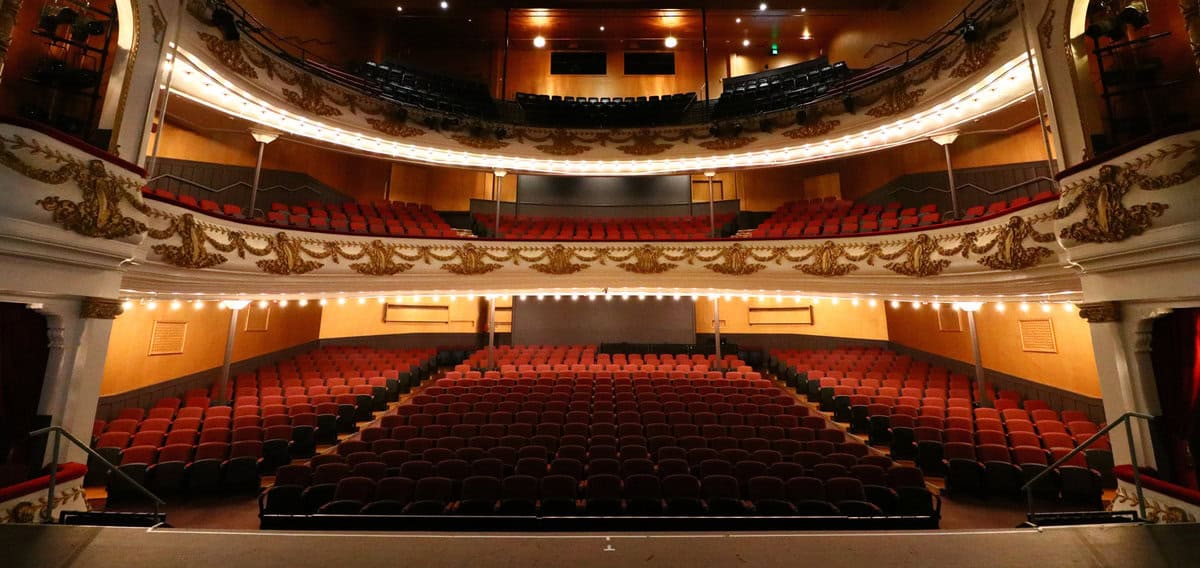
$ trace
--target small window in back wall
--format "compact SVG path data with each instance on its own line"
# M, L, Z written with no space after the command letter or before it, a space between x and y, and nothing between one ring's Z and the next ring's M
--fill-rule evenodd
M624 57L624 74L629 75L675 75L675 52L625 52Z

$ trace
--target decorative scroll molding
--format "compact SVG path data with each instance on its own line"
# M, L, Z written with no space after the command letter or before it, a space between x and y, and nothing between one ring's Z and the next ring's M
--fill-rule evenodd
M82 502L80 510L89 510L87 503L86 493L83 487L80 485L63 489L53 498L53 502L48 504L44 493L31 501L20 501L0 510L0 524L19 523L25 524L37 522L42 518L47 508L52 511L61 509L75 502Z
M115 319L123 313L123 309L120 301L109 299L91 297L83 298L80 309L80 317L86 319Z
M1180 9L1183 15L1190 45L1197 69L1200 70L1200 0L1179 0Z
M1086 209L1086 217L1060 230L1060 237L1083 243L1101 243L1118 242L1143 233L1153 225L1153 219L1162 216L1169 206L1165 203L1153 202L1129 206L1124 203L1126 195L1134 189L1153 191L1177 186L1200 177L1200 139L1168 146L1119 165L1108 164L1101 167L1096 175L1063 186L1062 206L1057 210L1057 218L1064 219L1074 213L1082 204ZM1177 169L1162 175L1148 175L1144 171L1164 161L1177 159L1190 154L1192 158Z
M1197 521L1196 517L1190 512L1181 507L1152 499L1150 495L1143 491L1146 496L1145 505L1147 520L1158 523L1193 523ZM1116 491L1113 501L1108 505L1108 510L1113 510L1117 507L1137 509L1140 503L1135 491L1120 487Z
M13 38L12 35L23 0L0 0L0 69L6 61L6 57Z
M51 185L60 185L73 182L81 193L83 201L77 202L58 196L48 196L36 201L41 208L52 213L53 221L66 229L84 236L111 239L119 239L146 232L146 225L122 212L122 205L127 204L144 213L148 210L142 201L139 191L140 180L110 172L103 161L96 159L82 160L75 156L55 149L36 139L26 139L17 133L10 137L0 136L0 163L24 177ZM43 169L18 156L16 151L22 151L46 161L62 165L56 169Z
M673 243L630 245L619 243L600 244L454 243L439 240L417 245L407 240L348 241L334 235L327 237L309 233L268 233L211 223L190 212L175 214L155 209L151 217L157 220L147 234L155 243L149 248L162 262L185 269L211 269L231 262L231 257L256 259L254 265L264 274L299 275L323 270L350 260L349 269L364 276L392 276L426 266L460 276L477 276L503 269L527 268L546 275L571 275L596 267L613 266L631 274L652 275L675 271L684 266L697 266L717 275L740 277L757 274L773 266L787 267L811 276L838 277L875 265L877 260L888 273L916 278L934 277L943 274L956 258L971 260L991 270L1017 271L1035 267L1054 255L1050 249L1036 244L1053 241L1053 235L1037 230L1034 226L1050 222L1054 212L1046 212L1032 217L1012 216L1006 222L959 233L937 235L915 233L893 240L866 243L856 239L787 242Z
M841 120L820 120L815 123L807 125L803 125L797 128L787 130L781 133L789 138L796 139L812 138L824 135L834 130L841 124Z
M1080 317L1090 323L1094 324L1099 323L1112 323L1121 321L1121 312L1119 302L1110 301L1108 302L1100 302L1080 304L1078 307Z

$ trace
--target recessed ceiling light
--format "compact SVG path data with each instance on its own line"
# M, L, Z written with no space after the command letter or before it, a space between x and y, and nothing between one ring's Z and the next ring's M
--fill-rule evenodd
M533 45L538 48L543 48L546 44L546 40L543 36L539 35L533 39Z
M668 36L664 41L664 45L668 48L673 48L677 46L678 40L673 36Z
M742 45L746 47L750 46L751 43L749 39L748 38L743 40Z
M802 7L800 10L801 13L806 13L806 7Z
M743 20L739 17L738 16L735 20L735 24L736 23L740 24L742 21Z
M399 5L396 7L397 12L401 12L403 11L403 7Z
M604 25L601 25L599 28L599 30L603 32L606 29Z
M446 1L444 0L440 2L440 7L443 9L448 9L449 5L450 4Z
M760 11L764 11L767 10L768 7L766 3L764 2L759 4L759 9Z

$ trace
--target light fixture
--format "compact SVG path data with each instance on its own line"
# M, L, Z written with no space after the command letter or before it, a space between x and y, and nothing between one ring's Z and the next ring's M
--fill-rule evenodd
M171 301L170 308L172 311L176 311L180 309L183 305L177 300Z
M444 10L448 9L450 4L446 1L444 0L440 2L440 7Z
M153 300L151 300L145 304L146 309L151 311L156 309L157 307L157 302Z
M269 303L265 300L260 300L257 305L260 309L264 309L268 307Z
M1020 311L1024 312L1028 312L1029 310L1029 304L1025 302L1022 302L1019 306Z
M199 310L203 308L204 306L204 302L200 300L196 300L192 302L194 311L195 310Z
M735 17L735 23L739 24L742 22L742 18L741 17L737 17L736 19Z
M889 303L893 309L898 309L900 306L900 302L897 300L893 300Z
M599 29L602 33L606 29L604 25L600 25L602 26L599 26Z
M768 6L765 2L759 4L759 11L763 11L767 10Z
M396 6L396 10L397 12L401 12L403 11L403 7L399 5Z
M996 302L995 304L995 308L997 312L1001 312L1001 313L1005 312L1006 308L1005 304L1002 302Z
M346 298L342 297L339 297L337 301L338 305L345 305L347 301Z
M319 305L323 307L327 305L327 301L325 298L321 298L318 303Z
M288 304L290 302L286 299L280 299L278 303L280 307L286 307Z
M366 303L366 298L364 297L359 297L357 303L360 305L365 305Z
M1063 304L1063 307L1066 312L1070 313L1075 311L1075 305L1069 302Z
M751 42L748 38L744 38L742 44L745 47L749 47L751 43Z
M539 35L533 39L533 45L537 48L544 48L546 44L546 40L543 36Z
M955 304L955 308L963 311L972 312L978 312L982 307L982 302L959 302Z
M664 45L668 48L674 48L678 45L678 41L673 35L669 35L664 41Z
M868 302L868 306L873 308L877 306L877 301L874 299L870 299Z
M123 310L126 311L132 309L134 305L132 301L125 300L121 305Z
M1050 313L1051 311L1051 305L1048 303L1043 302L1045 303L1042 303L1042 311L1045 313Z
M246 300L227 300L221 303L222 307L234 310L239 310L244 309L250 305L250 301Z

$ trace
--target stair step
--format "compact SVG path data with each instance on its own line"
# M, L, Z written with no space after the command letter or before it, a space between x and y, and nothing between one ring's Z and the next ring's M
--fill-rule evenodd
M147 528L166 524L166 513L122 512L96 511L83 512L78 511L69 511L61 513L60 524L67 525L126 527L142 527Z
M1028 520L1020 527L1071 526L1077 525L1138 523L1142 522L1137 516L1136 511L1081 511L1073 512L1034 513L1028 515Z

